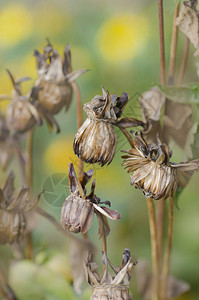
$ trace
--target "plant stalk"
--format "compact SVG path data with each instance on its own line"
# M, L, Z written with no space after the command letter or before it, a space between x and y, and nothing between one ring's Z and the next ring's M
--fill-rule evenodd
M160 47L160 70L161 84L165 85L164 84L166 83L165 76L165 58L164 41L164 26L163 9L163 0L158 0L158 4L159 20L159 29Z
M161 300L166 300L167 298L167 289L168 281L169 271L171 256L172 243L173 233L173 225L174 207L174 197L171 197L170 195L169 202L168 223L168 238L166 251L164 259L164 262L162 276L161 297Z
M31 197L32 188L32 184L33 166L33 141L34 129L30 129L32 130L28 131L27 137L26 156L27 154L26 173L26 183L30 190L29 195ZM25 255L27 259L32 260L33 254L33 253L32 233L28 232L26 237L25 250Z
M90 248L93 252L97 249L96 248L88 239L81 239L79 238L75 235L63 229L62 227L53 216L50 215L45 211L41 208L39 207L38 206L35 210L38 214L47 219L53 226L57 228L57 230L61 232L63 234L71 239L72 239L78 242L83 245L85 245Z
M182 83L186 68L188 59L189 49L190 42L188 38L186 38L184 50L182 61L180 69L179 78L178 76L177 86L180 86Z
M129 143L131 146L132 147L134 147L134 143L132 138L128 131L124 128L120 128L120 129L127 139Z
M174 83L175 67L176 65L176 52L177 48L178 32L178 28L176 25L176 19L178 16L179 12L180 2L178 2L175 8L173 22L172 40L171 41L170 57L169 68L169 74L168 83L169 85L173 85Z
M149 221L150 229L151 241L152 257L153 277L153 283L152 300L159 300L159 275L158 256L157 237L156 217L155 216L155 209L153 201L151 198L148 198L147 201L148 209Z

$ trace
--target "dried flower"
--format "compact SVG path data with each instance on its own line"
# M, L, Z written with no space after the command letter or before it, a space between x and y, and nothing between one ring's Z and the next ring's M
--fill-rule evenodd
M195 54L196 55L198 54L199 48L199 16L198 12L196 8L197 4L197 0L191 0L189 1L184 1L178 17L176 20L176 25L178 26L179 30L183 32L186 35L197 50Z
M84 105L84 109L88 116L88 117L80 128L75 136L73 147L75 154L82 160L88 163L100 163L103 167L106 163L110 164L114 156L116 148L117 142L117 136L114 129L114 126L119 126L117 127L124 128L138 126L143 126L143 122L133 118L120 118L122 114L123 110L126 105L128 101L128 97L127 93L123 93L121 97L118 97L116 94L112 95L102 87L103 96L96 96L89 102Z
M147 144L142 135L139 136L136 132L134 143L134 148L123 152L127 153L127 155L123 156L124 160L123 165L128 168L128 172L135 172L131 177L131 184L137 188L141 189L147 198L152 198L156 200L162 198L166 198L170 196L174 196L176 189L185 187L192 175L194 170L198 169L199 165L199 159L188 162L176 163L170 162L170 158L172 153L169 148L166 144L162 144L158 138L158 144Z
M53 49L52 45L50 43L44 48L43 55L37 50L35 50L34 54L36 58L36 62L37 70L39 77L35 83L35 87L37 91L37 98L40 104L43 109L43 113L47 112L52 115L57 114L64 106L67 111L71 103L72 95L72 89L71 82L78 78L82 74L87 70L82 70L76 71L71 73L71 54L69 45L66 46L64 53L64 57L63 61L57 50Z
M12 93L12 97L6 96L1 96L12 100L10 104L8 105L6 113L6 121L9 128L9 129L15 133L24 133L28 131L30 129L36 124L41 125L41 119L39 115L39 113L35 106L30 102L30 100L32 96L32 91L29 91L26 96L22 95L21 87L21 83L30 79L29 77L24 77L19 79L15 81L13 76L12 75L8 69L7 71L8 73L12 82L14 89Z
M86 191L85 187L88 182L91 178L93 174L93 170L91 170L86 173L84 173L83 177L78 180L77 179L74 168L72 162L69 166L69 181L71 194L67 198L63 204L62 208L61 217L61 222L63 227L68 230L72 232L76 233L80 232L85 233L90 229L93 219L94 213L99 214L109 218L113 220L121 218L118 212L102 206L98 205L102 203L98 197L94 194L95 186L95 179L93 182L91 187L91 191L89 195L86 195ZM110 205L109 201L103 203ZM107 230L107 236L109 232L109 227Z
M26 227L26 213L33 209L37 204L40 197L40 193L34 201L30 201L29 191L29 187L22 187L17 196L13 196L14 190L14 175L12 171L8 177L4 185L0 191L0 244L4 244L8 243L11 244L15 242L18 243L23 239Z
M122 266L115 268L109 260L104 252L102 252L102 262L105 268L104 273L102 277L96 271L97 267L96 263L91 261L91 256L87 257L84 264L86 274L86 278L89 284L94 287L93 293L90 300L130 300L129 291L129 285L131 277L131 272L133 265L137 265L137 262L131 263L130 250L125 248L122 258ZM108 264L116 275L112 277L108 270Z

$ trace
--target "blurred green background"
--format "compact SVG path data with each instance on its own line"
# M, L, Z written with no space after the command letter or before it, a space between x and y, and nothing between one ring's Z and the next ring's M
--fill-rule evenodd
M130 99L128 106L134 117L141 118L137 99L138 95L151 87L154 82L159 82L159 39L157 1L141 0L108 1L102 0L39 0L16 1L0 0L0 94L11 94L11 84L5 69L8 68L16 78L23 76L31 76L32 81L24 84L25 93L37 77L33 53L34 49L42 50L46 43L46 38L49 38L54 47L62 54L67 43L71 45L73 71L87 67L89 71L78 79L83 104L89 101L97 94L101 94L101 84L112 93L121 95L123 91L127 91ZM68 254L69 239L65 239L63 235L57 232L47 221L38 218L36 227L33 233L35 264L25 261L17 262L14 254L17 250L8 246L0 247L0 259L5 271L9 275L10 281L20 300L31 299L37 300L44 299L78 299L71 287L71 275ZM150 260L150 241L146 201L141 192L130 186L130 178L121 165L122 161L120 150L130 148L118 130L118 145L115 157L110 166L101 168L97 166L90 167L95 169L96 187L96 193L103 200L110 200L113 208L121 212L122 220L110 222L111 233L108 239L108 255L113 264L120 264L123 248L131 248L132 258L140 261L144 258ZM180 209L175 209L174 237L171 270L173 275L190 283L192 289L177 300L199 300L199 215L198 188L199 173L196 173L182 194L179 201ZM61 126L61 134L49 133L46 124L40 128L36 128L34 139L34 195L41 191L46 180L50 175L58 173L67 173L68 161L77 164L77 159L73 153L72 146L73 138L77 129L75 100L73 101L68 113L62 112L55 117ZM174 7L178 1L165 1L165 19L166 66L168 66ZM198 59L192 57L194 51L191 47L188 66L184 82L191 82L198 81L197 73ZM61 207L52 206L42 197L40 204L43 208L59 220ZM99 250L97 258L100 262L101 241L97 237L97 225L96 220L89 233L89 237L96 243ZM183 35L179 34L177 62L177 72L179 69L185 39ZM137 294L135 271L133 271L131 290L136 299L141 299ZM173 144L174 157L179 161L184 158L181 151ZM91 289L85 285L86 288L81 299L88 299ZM14 161L11 166L17 174L16 183L20 183L17 166ZM0 102L0 109L5 110L8 102ZM2 183L7 174L1 172L0 179ZM84 166L87 171L90 166Z

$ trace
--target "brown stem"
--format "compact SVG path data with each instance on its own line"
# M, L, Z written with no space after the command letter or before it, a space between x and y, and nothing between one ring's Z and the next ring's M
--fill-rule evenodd
M128 131L124 128L119 127L120 129L123 133L127 139L129 143L131 146L132 147L134 147L134 143L132 138Z
M7 279L1 269L0 270L0 295L4 298L2 299L11 300L17 300L17 298L13 290L10 286L7 280Z
M159 29L160 47L160 71L161 83L164 84L165 84L165 59L164 42L164 26L163 9L163 0L158 0L158 4L159 20Z
M54 225L57 229L59 231L63 234L71 239L72 239L80 243L81 244L86 245L91 248L90 249L94 251L95 250L95 246L87 239L81 239L79 238L75 235L63 229L62 227L53 216L50 215L41 208L39 207L38 207L35 209L37 213L45 218Z
M21 174L22 183L25 185L26 183L26 176L25 165L25 161L21 153L21 150L19 146L18 142L14 137L12 141L14 146L15 147L13 147L16 154L17 160L18 160L18 164Z
M74 80L71 84L73 89L75 93L76 104L77 110L77 128L79 129L82 125L83 121L82 108L81 97L78 85ZM81 159L79 159L78 162L78 173L79 177L81 177L83 173L83 163Z
M179 79L178 77L177 85L179 86L183 83L182 82L185 72L186 68L188 59L189 49L190 42L188 38L186 38L184 50L182 61L180 69Z
M26 168L26 183L30 190L30 195L31 197L32 185L33 166L33 139L34 129L33 129L29 131L27 135L27 142L26 153L27 157ZM32 236L31 232L28 232L26 236L25 251L25 257L30 260L32 259L33 255L33 249Z
M156 218L157 226L157 235L158 253L158 262L159 272L161 272L162 262L163 244L164 233L165 217L165 203L166 205L165 199L160 199L159 201L158 199L157 206Z
M169 199L169 203L168 222L168 238L166 251L164 261L162 276L162 280L161 297L162 300L166 300L167 298L167 288L169 272L170 263L172 246L173 228L173 222L174 204L174 199L175 198L171 197Z
M155 216L155 210L153 200L150 198L148 198L147 200L149 219L150 229L151 241L152 257L153 277L153 285L152 300L159 300L159 276L158 257L157 237L156 219Z
M176 19L179 13L180 2L178 2L175 8L173 22L172 40L171 41L170 57L169 68L169 74L168 83L169 85L173 85L174 83L175 67L176 65L176 54L177 46L178 32L178 28L176 25Z

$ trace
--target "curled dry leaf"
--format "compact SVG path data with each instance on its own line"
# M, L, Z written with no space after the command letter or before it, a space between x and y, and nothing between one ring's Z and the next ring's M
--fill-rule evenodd
M0 191L0 244L4 244L8 243L10 244L15 243L19 243L23 239L26 228L26 214L35 208L38 203L41 194L39 194L35 200L31 201L29 193L29 187L22 187L17 196L14 195L14 175L12 171L8 177L4 185Z
M176 20L176 25L178 26L179 30L183 32L194 46L197 50L199 47L199 13L196 8L197 4L197 0L193 1L184 1L178 17Z
M121 118L123 110L126 105L128 101L128 97L127 93L123 93L121 97L118 97L116 94L112 95L102 87L103 95L101 96L96 96L89 102L84 105L84 109L88 117L81 127L79 129L76 135L75 135L73 147L75 154L82 160L88 163L98 163L102 165L110 164L115 154L117 143L117 136L115 132L114 126L117 126L121 128L125 128L138 126L142 126L145 124L143 122L133 118Z
M128 172L135 172L131 177L131 184L137 188L141 189L147 198L152 198L156 200L163 198L173 197L177 189L184 188L193 174L194 170L198 169L199 165L199 159L188 162L176 163L170 162L170 158L172 154L168 146L157 139L158 143L156 144L147 144L142 135L139 136L136 132L134 142L134 148L122 152L128 153L122 157L124 160L123 165L128 168Z
M85 259L84 266L85 269L87 282L93 287L93 293L90 299L93 300L102 299L106 300L110 299L115 300L130 300L131 298L129 294L129 287L131 276L131 271L134 264L135 266L137 262L131 263L130 250L126 248L123 254L122 265L115 268L109 260L104 252L102 252L102 262L104 266L104 273L101 277L97 271L97 266L95 262L93 262L91 256L89 256ZM114 272L114 276L112 276L108 269L109 265Z
M99 205L103 203L95 194L95 180L93 181L90 194L86 195L86 185L92 177L94 171L92 169L86 173L78 180L72 163L69 163L69 184L71 193L66 199L62 206L61 219L62 226L66 229L72 232L77 233L79 232L86 233L91 227L94 215L96 213L101 222L99 224L100 228L99 230L101 235L101 227L107 228L107 222L106 218L103 218L102 215L111 219L115 220L120 218L120 214L116 211L115 211ZM109 233L107 229L105 233Z

